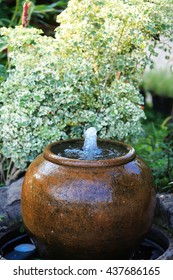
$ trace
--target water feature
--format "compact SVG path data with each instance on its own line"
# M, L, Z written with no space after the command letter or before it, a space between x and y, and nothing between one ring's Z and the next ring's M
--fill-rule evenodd
M95 128L92 127L85 131L85 141L82 139L76 139L61 141L49 144L44 150L31 164L26 173L22 189L21 204L24 225L29 235L32 239L37 249L40 256L45 259L57 259L61 255L61 259L126 259L130 257L132 253L150 229L153 218L156 198L155 197L155 184L150 170L146 164L136 155L135 150L131 146L121 142L109 140L97 139L97 133Z
M149 231L146 236L141 242L138 248L135 249L134 253L131 258L134 259L159 259L164 260L173 259L173 235L171 235L171 231L173 234L173 212L170 206L173 205L173 194L157 194L157 204L154 221L155 228L152 227ZM18 214L20 209L20 204L12 203L10 210L4 209L3 210L0 204L0 212L4 214L3 224L1 221L0 225L1 229L0 234L0 259L40 259L39 254L36 249L25 254L25 252L21 252L21 254L17 254L15 249L18 245L25 244L32 244L32 248L35 248L29 236L26 232L23 232L23 227L21 227L21 216ZM15 201L20 201L20 191L18 191L14 196L14 190L16 185L18 185L18 189L20 190L22 185L23 180L18 182L14 182L9 187L0 188L0 198L4 192L4 190L8 190L8 197L15 197ZM13 213L13 216L12 216L14 223L9 223L9 217L5 216L5 213ZM5 225L8 225L8 229L4 230ZM3 200L6 205L7 201ZM60 260L62 255L59 255ZM19 210L16 212L17 208Z
M97 132L95 128L91 127L86 130L84 134L85 138L84 143L81 141L76 141L70 144L70 146L68 142L63 144L62 147L58 147L58 151L54 150L55 154L56 152L59 157L64 157L73 159L86 160L98 160L109 159L119 157L124 155L127 153L127 149L123 146L121 146L117 144L112 144L111 142L107 143L103 142L98 142L97 139Z

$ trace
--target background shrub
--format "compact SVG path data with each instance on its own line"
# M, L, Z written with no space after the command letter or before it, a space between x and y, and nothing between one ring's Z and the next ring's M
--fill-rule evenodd
M140 120L146 117L140 105L144 103L138 89L144 69L149 60L146 55L145 49L149 39L152 47L160 32L170 31L169 10L166 1L133 1L107 0L101 1L71 0L68 7L57 19L61 24L56 31L56 38L41 35L39 30L32 28L23 28L19 26L13 29L2 29L1 33L8 46L9 67L5 79L1 81L0 98L0 107L1 151L4 156L11 159L17 168L24 170L33 159L42 151L44 146L53 141L68 138L81 137L85 129L90 126L95 126L100 137L113 139L126 140L133 136L139 135L142 129ZM165 11L169 13L165 16Z

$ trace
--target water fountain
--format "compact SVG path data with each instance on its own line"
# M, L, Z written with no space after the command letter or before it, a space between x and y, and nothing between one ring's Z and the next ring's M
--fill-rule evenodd
M49 145L44 149L43 154L39 155L33 162L28 169L24 180L22 192L22 210L23 222L37 249L41 257L48 259L122 259L129 258L134 250L150 229L152 223L155 205L155 188L153 178L149 168L146 165L136 154L134 149L125 143L108 140L96 139L96 129L90 128L85 134L85 143L80 139L76 139L56 142Z

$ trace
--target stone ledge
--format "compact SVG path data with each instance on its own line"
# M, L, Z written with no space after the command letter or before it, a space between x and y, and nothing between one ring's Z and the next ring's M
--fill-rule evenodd
M0 188L0 233L0 237L6 232L13 227L17 225L22 221L21 217L20 200L23 178L20 178L20 179L15 182L14 182L8 186Z
M155 215L155 220L156 224L161 225L167 229L173 234L173 194L157 194L157 199Z

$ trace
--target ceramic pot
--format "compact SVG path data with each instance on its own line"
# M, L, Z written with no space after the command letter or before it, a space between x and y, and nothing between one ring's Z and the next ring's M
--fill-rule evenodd
M97 141L121 145L127 151L123 156L111 159L93 161L64 158L57 155L59 149L64 143L69 144L82 140L68 140L50 144L44 150L43 154L39 155L31 164L26 173L22 189L22 196L21 200L23 221L26 228L33 240L41 256L46 259L123 259L128 258L141 239L148 231L151 225L153 217L155 205L155 188L153 178L150 170L147 166L136 154L134 149L130 146L120 142L99 140Z

